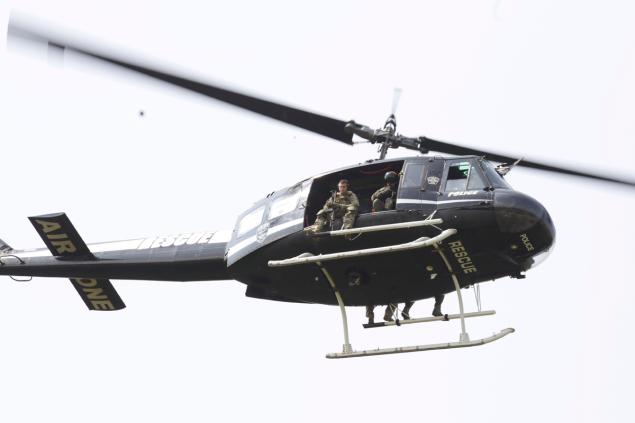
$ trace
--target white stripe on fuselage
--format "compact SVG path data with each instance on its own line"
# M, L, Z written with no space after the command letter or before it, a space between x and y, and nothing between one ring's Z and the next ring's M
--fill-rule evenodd
M228 242L231 237L231 231L223 230L224 231L189 233L176 235L127 240L88 244L89 250L93 253L98 253L118 251L134 250L153 249L184 245L218 244ZM20 250L8 251L7 253L15 255L21 258L44 257L51 256L49 249L30 249L28 250Z
M469 199L447 200L443 200L437 201L433 200L411 199L398 199L397 202L399 204L443 204L452 203L485 201L485 199Z

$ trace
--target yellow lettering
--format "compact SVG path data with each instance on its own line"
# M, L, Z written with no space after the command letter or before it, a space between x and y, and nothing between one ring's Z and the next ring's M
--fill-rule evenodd
M463 272L467 274L468 273L473 273L477 272L477 269L475 267L471 267L469 268L463 269Z
M466 257L468 256L467 252L463 251L465 252L459 252L455 253L455 257Z
M457 247L455 248L451 248L451 250L453 253L457 253L463 251L465 251L465 248L463 247Z
M95 300L91 301L91 303L96 310L114 310L114 307L111 301L107 300Z
M55 239L66 239L68 238L67 234L63 233L59 233L61 234L47 234L47 238L52 240Z
M103 289L101 288L83 288L83 291L87 294L87 298L90 300L108 300L107 296L103 293Z
M69 240L64 240L62 241L52 241L51 244L55 247L58 254L61 254L65 252L72 253L76 251L78 251L77 250L73 243Z
M458 262L461 263L471 263L471 259L468 257L460 257L459 259L458 257Z
M97 286L97 280L95 279L81 279L75 278L77 279L73 279L74 282L83 287L87 287L88 288Z
M461 241L456 241L454 242L450 242L449 245L451 247L457 247L462 246L462 245Z
M52 232L60 229L61 227L59 223L40 220L36 220L36 224L37 222L41 227L44 232L44 233L49 234L47 233Z

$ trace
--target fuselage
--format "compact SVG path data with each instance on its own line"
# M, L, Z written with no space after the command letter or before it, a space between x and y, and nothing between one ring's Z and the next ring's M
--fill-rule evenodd
M432 248L396 253L385 253L330 262L326 265L336 281L348 305L380 304L425 298L453 290L449 272L455 272L462 287L507 276L520 277L548 253L555 239L555 230L548 213L536 200L511 188L487 161L475 156L450 158L424 156L378 161L343 168L307 179L287 188L279 190L260 200L238 217L232 232L191 233L88 245L96 260L63 260L52 257L48 250L5 250L1 254L0 274L25 276L80 277L177 281L235 279L246 284L248 296L273 300L330 304L335 304L333 293L317 266L308 264L284 268L268 267L269 260L281 260L307 253L316 255L404 244L422 237L434 237L443 229L454 228L458 232L439 246L443 254ZM302 229L310 225L340 179L349 179L351 189L359 198L361 207L354 227L367 227L423 220L433 215L444 222L439 225L365 233L355 238L307 236ZM400 174L394 210L371 212L370 195L383 185L383 176L388 170ZM333 221L333 229L339 229L340 221Z
M239 217L227 249L227 262L232 276L248 285L247 295L267 299L335 304L334 296L321 271L314 265L302 265L284 268L270 268L267 261L286 259L305 253L316 255L398 245L424 237L434 237L443 229L454 228L458 233L440 245L451 266L450 270L438 252L431 248L397 253L388 253L330 262L325 264L338 283L348 305L380 304L425 298L454 290L449 271L455 272L462 287L507 276L520 277L547 255L555 239L555 229L548 213L536 200L511 188L489 163L476 156L452 158L420 157L379 161L341 169L315 177L274 193L256 203ZM310 224L340 179L348 179L361 204L355 227L366 227L421 220L433 216L444 221L437 227L422 227L365 233L356 238L307 236L300 231ZM370 209L370 195L383 184L383 176L389 170L400 174L395 210L372 213ZM339 229L340 221L335 221L333 229Z

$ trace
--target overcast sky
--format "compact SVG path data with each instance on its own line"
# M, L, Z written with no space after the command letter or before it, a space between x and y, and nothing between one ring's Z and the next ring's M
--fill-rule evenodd
M11 13L47 22L70 36L120 51L122 55L338 118L379 127L390 111L393 88L403 89L397 116L399 132L412 136L423 135L509 154L635 178L633 166L635 129L635 4L627 1L554 1L298 2L198 2L120 1L96 2L0 1L0 169L2 173L0 237L17 249L44 246L25 217L65 210L87 243L233 227L237 214L268 193L312 175L376 157L375 148L366 144L354 148L124 72L68 55L62 65L48 61L44 50L34 55L5 47L6 26ZM634 189L516 168L507 176L511 185L543 202L557 226L557 242L551 257L521 280L503 279L482 285L483 307L497 309L497 316L466 321L471 338L480 338L510 326L518 332L494 343L476 348L332 361L323 354L342 349L340 315L336 307L279 303L245 298L243 284L231 281L182 284L128 281L113 281L128 308L117 313L88 312L68 280L39 278L22 284L0 277L0 420L9 422L150 420L157 421L386 421L390 419L449 422L630 421L635 344L632 339ZM349 308L352 347L362 349L459 340L459 322L364 331L363 308ZM433 307L430 300L415 304L413 315L428 315ZM458 311L456 296L447 296L444 312ZM471 291L463 291L467 310L476 308ZM410 154L392 150L388 157Z

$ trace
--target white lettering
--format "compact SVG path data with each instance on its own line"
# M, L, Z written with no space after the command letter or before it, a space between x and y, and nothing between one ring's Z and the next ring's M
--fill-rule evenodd
M478 190L471 190L469 191L460 191L450 192L448 195L449 197L462 196L476 195L478 192Z
M192 234L190 233L185 233L187 234L182 234L177 237L174 243L174 246L179 246L184 245Z
M210 232L198 233L185 233L177 235L147 238L143 240L137 248L138 249L145 249L178 246L186 245L205 244L218 241L213 241L214 235L218 232L214 231L208 231Z
M198 242L198 244L201 244L208 243L214 232L205 232L201 237Z

